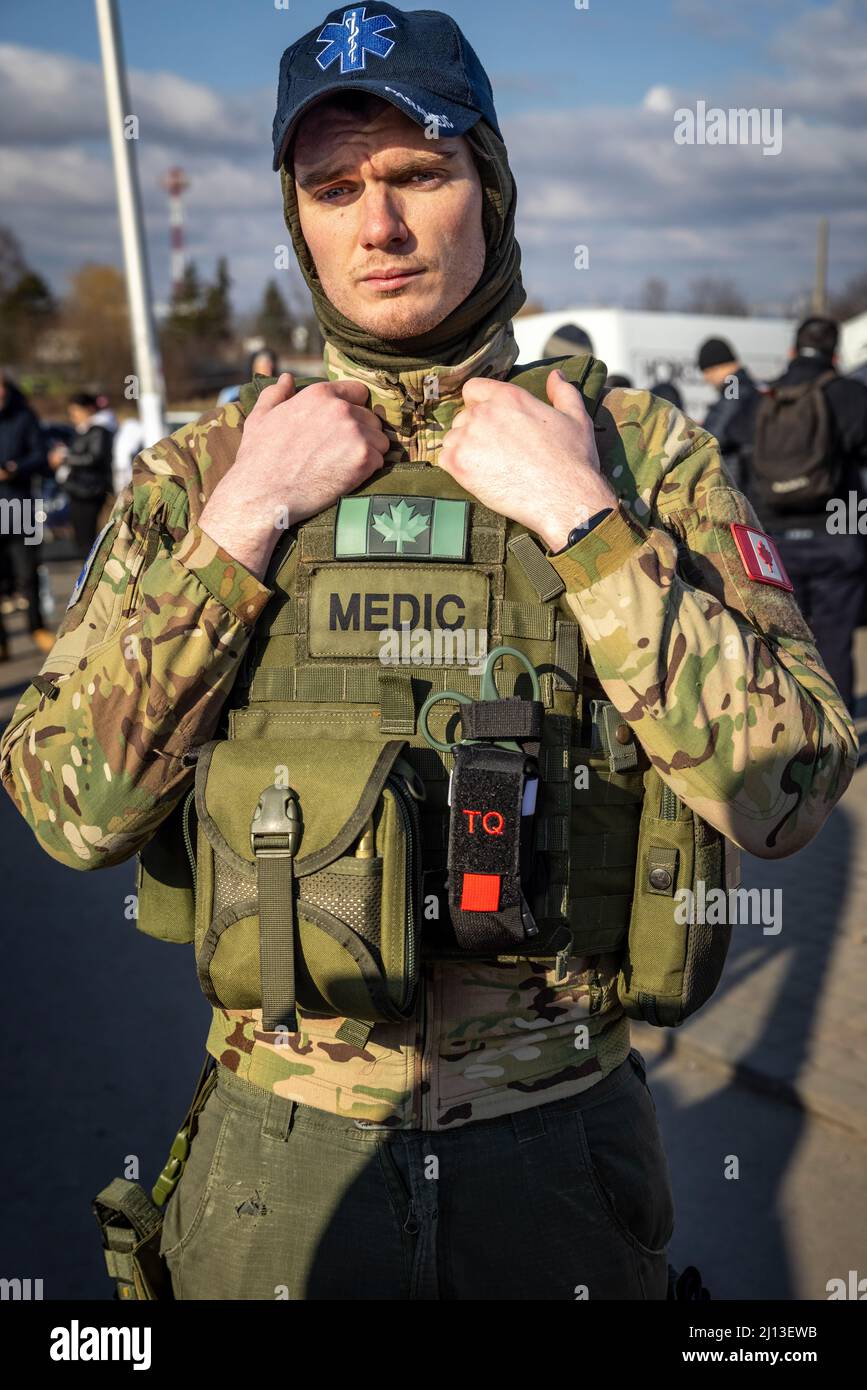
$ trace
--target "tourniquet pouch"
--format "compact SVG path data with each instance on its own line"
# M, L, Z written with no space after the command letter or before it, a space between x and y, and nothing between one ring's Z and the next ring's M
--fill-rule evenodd
M136 925L139 930L158 939L187 945L194 941L195 927L195 855L194 840L195 814L192 791L186 793L170 814L160 825L150 840L137 856L136 889L137 894Z
M340 742L329 739L325 728L318 735L233 738L205 744L197 760L195 792L198 823L195 949L200 986L211 1003L228 1008L263 1008L263 1028L297 1030L295 1003L308 1011L366 1022L401 1020L412 1013L418 975L421 880L416 799L424 790L400 756L406 740Z
M485 741L458 744L454 750L454 768L451 775L448 856L449 912L458 945L468 950L515 951L540 934L525 894L531 868L534 815L539 778L536 757L543 710L541 702L511 700L474 702L464 714L465 729L473 730L472 717L499 721L498 735L505 738L519 733L514 721L533 722L528 749L504 747Z
M626 949L618 977L618 996L628 1016L659 1026L678 1026L709 999L719 982L729 945L731 931L727 911L705 912L705 905L726 900L726 887L737 887L736 880L727 882L734 849L716 829L693 814L651 768L644 775L645 793L640 826L634 890Z

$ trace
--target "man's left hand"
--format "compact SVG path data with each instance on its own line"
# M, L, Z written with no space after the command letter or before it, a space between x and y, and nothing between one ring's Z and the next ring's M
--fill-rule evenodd
M601 474L592 424L579 391L554 368L546 380L549 407L515 384L484 378L472 378L463 386L464 409L456 416L442 446L438 463L466 490L487 507L522 524L542 538L551 552L564 547L570 530L604 508L617 506L617 497Z

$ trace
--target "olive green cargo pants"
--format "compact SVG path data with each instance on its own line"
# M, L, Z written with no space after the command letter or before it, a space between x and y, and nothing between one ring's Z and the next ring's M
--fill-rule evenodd
M584 1093L491 1120L473 1121L448 1132L396 1131L338 1117L266 1093L218 1065L217 1085L205 1104L183 1176L166 1209L161 1248L170 1268L176 1299L490 1300L666 1299L667 1255L674 1215L668 1167L640 1054L633 1050L621 1066Z

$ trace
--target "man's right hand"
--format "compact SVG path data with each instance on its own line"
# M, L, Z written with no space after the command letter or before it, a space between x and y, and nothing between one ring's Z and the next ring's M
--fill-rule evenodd
M366 405L369 390L360 382L350 379L312 384L296 395L293 375L283 372L276 383L263 391L244 425L242 441L235 462L211 495L198 520L203 531L261 580L265 574L272 551L285 528L328 507L340 497L352 492L380 467L390 444L377 417Z

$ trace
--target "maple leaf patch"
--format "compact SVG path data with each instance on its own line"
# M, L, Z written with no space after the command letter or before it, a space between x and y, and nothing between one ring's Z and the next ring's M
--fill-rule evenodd
M387 542L396 543L396 554L403 553L404 544L413 542L429 525L428 519L418 513L402 499L398 504L391 504L388 517L381 515L374 517L372 525Z

